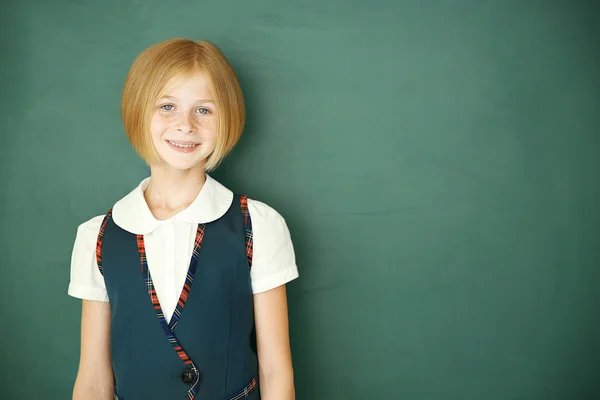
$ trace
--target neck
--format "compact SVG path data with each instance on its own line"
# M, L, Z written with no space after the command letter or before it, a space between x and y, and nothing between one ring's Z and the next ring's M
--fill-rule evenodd
M144 193L145 199L151 211L157 219L167 219L188 207L196 198L203 186L206 180L206 174L203 167L199 166L186 170L179 170L162 166L151 166L151 177L147 188Z

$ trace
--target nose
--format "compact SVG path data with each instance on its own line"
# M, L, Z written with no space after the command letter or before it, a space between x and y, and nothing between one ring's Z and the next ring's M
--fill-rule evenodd
M194 123L193 116L189 113L182 113L182 114L179 119L176 129L184 134L190 134L194 133Z

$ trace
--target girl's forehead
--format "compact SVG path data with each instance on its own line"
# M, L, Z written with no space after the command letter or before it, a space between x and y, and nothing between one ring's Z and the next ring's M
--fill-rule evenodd
M209 78L205 72L196 71L191 73L183 74L172 77L167 83L161 95L167 95L175 93L198 93L204 95L210 94L212 92Z

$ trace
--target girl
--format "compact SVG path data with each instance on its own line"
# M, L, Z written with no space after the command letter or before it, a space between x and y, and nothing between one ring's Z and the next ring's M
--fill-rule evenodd
M126 79L122 99L122 118L130 143L150 167L150 177L117 203L106 215L93 218L79 226L73 251L69 295L82 299L81 355L73 396L74 400L116 399L133 400L159 400L190 399L203 400L240 399L287 400L295 398L288 329L288 320L285 284L298 276L293 247L285 221L276 211L264 204L233 193L208 175L234 147L241 136L245 115L242 93L235 73L223 54L213 44L182 39L172 39L148 48L135 60Z

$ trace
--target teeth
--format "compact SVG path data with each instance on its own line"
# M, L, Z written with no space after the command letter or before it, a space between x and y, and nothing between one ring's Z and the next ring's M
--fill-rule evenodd
M176 147L185 148L192 148L196 146L196 144L188 145L181 144L167 140L170 144L176 146Z

